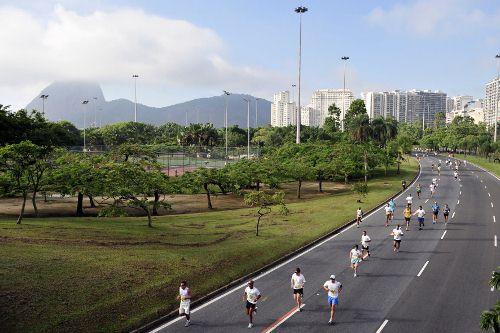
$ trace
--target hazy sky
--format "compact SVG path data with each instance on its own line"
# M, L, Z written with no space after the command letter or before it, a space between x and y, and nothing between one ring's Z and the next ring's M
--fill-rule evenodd
M273 92L289 89L296 80L298 37L298 15L292 10L298 5L305 5L310 9L303 17L303 99L308 103L312 90L322 88L340 88L342 84L341 56L349 56L347 85L357 95L368 90L407 89L441 89L450 95L469 94L479 97L484 96L484 84L496 74L495 54L500 53L500 0L335 1L329 0L207 0L121 1L73 0L54 1L0 0L0 104L11 104L15 108L23 107L46 85L55 80L91 80L101 83L107 100L122 97L133 99L132 73L139 73L138 89L139 101L152 106L162 106L198 97L217 95L223 90L248 93L271 99Z

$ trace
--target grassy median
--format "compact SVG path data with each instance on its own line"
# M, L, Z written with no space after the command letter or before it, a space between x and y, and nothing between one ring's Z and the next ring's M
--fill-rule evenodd
M494 174L498 177L500 177L500 163L495 163L494 164L493 159L491 161L483 157L470 155L456 154L455 153L455 157L461 159L466 159L466 160L475 164L489 171Z
M272 215L263 219L259 237L255 236L256 217L254 209L242 209L202 213L165 216L154 219L154 228L147 228L145 218L123 218L109 219L87 218L59 218L27 219L17 226L14 219L0 219L0 305L2 312L0 332L96 332L127 331L176 309L175 295L180 279L188 279L195 296L201 296L280 257L354 218L358 196L350 191L344 191L334 195L289 204L290 214L286 216ZM396 175L394 170L385 178L382 172L378 177L369 181L370 192L361 205L365 211L375 206L400 189L402 179L410 180L416 174L417 164L413 159L402 164L401 175Z

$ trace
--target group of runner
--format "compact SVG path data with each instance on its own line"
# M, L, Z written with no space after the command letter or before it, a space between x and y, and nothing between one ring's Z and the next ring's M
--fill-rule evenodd
M349 258L354 277L358 277L358 268L360 263L371 256L370 249L371 239L366 230L363 230L360 241L361 249L358 244L354 244L352 248L349 252ZM261 293L255 286L254 280L250 280L245 289L243 295L243 299L245 303L245 312L249 319L248 328L252 328L254 315L257 313L257 303L262 297ZM334 324L335 307L339 302L338 298L342 288L342 284L336 280L336 276L333 273L328 280L323 284L323 290L327 293L329 309L330 314L328 324L330 325ZM415 211L412 211L413 197L410 192L406 198L406 205L403 211L403 216L406 226L406 231L410 231L411 216L417 216L419 230L423 230L426 213L421 204ZM299 267L297 267L291 277L290 284L293 294L293 298L297 307L297 311L301 311L304 292L304 288L306 280ZM177 298L180 302L179 314L186 317L185 327L190 325L190 308L191 294L186 281L182 281ZM400 249L403 233L400 224L397 224L389 235L393 237L393 251L397 253ZM386 228L394 219L394 214L397 206L392 198L384 208L386 217L385 222ZM431 206L433 224L438 223L438 218L441 208L435 200ZM359 206L356 212L356 226L359 228L365 214ZM430 197L434 197L435 192L438 185L437 178L433 178L429 186L430 192ZM445 225L447 224L450 211L449 207L446 203L442 211ZM416 186L417 197L420 199L422 190L421 184L419 182ZM441 161L439 161L437 168L438 176L440 173ZM454 173L455 179L457 179L458 167L456 163L457 168ZM434 171L436 165L432 164L431 168ZM405 183L403 188L407 187Z

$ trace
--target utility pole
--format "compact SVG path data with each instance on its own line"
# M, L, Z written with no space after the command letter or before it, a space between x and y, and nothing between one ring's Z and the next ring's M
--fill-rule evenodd
M301 60L302 38L302 14L308 11L308 7L296 7L295 12L299 14L299 45L298 68L298 106L296 118L297 125L296 138L296 143L300 145L301 135Z
M224 93L225 105L225 116L224 120L225 132L225 158L227 164L228 154L228 97L230 94L229 92L224 90L223 93Z
M89 102L88 100L85 100L81 102L84 107L83 111L84 117L84 124L83 133L84 145L83 150L84 152L88 151L86 149L86 106L87 106Z
M242 97L247 103L247 159L250 159L250 99L249 99Z
M93 97L93 101L94 101L93 105L94 111L94 127L97 127L97 112L96 103L98 98L97 97Z
M258 104L259 98L255 98L255 128L259 127L258 126Z
M42 100L42 113L44 113L45 107L45 103L46 99L50 96L46 94L42 94L40 97Z
M345 96L346 76L346 68L347 60L349 60L349 57L345 56L344 55L341 59L344 63L343 83L342 103L342 110L341 131L343 132L345 129L344 125L345 121Z
M137 78L140 76L136 74L133 74L134 84L134 122L137 122Z

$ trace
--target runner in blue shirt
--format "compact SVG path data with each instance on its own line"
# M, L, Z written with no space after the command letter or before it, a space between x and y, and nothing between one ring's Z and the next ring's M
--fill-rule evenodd
M440 207L435 200L435 202L431 207L433 215L433 224L437 223L438 221L438 216L440 208Z
M389 202L389 205L392 211L391 218L392 221L394 217L395 207L395 203L393 199L392 198Z

